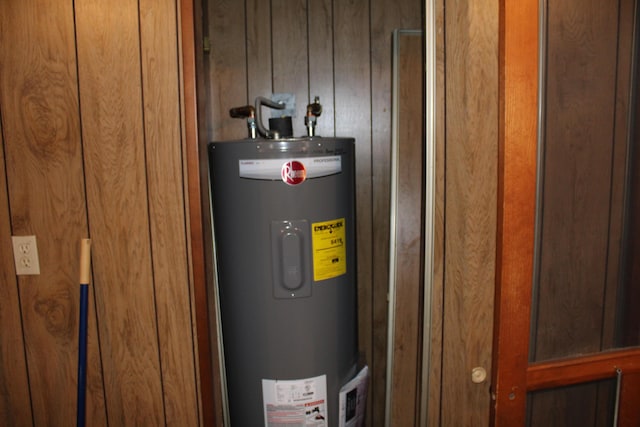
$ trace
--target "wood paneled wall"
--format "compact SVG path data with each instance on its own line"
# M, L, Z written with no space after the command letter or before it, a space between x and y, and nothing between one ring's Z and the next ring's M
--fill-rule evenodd
M81 237L93 238L93 282L90 294L88 409L93 425L140 424L199 425L194 337L183 176L183 141L176 1L120 0L108 3L83 0L65 3L27 0L0 3L0 107L2 134L0 164L0 423L8 425L67 425L75 413L78 294L78 244ZM208 0L204 4L205 31L212 47L203 64L210 87L204 99L206 136L200 138L201 150L208 140L244 137L244 123L228 118L227 109L275 92L295 92L299 109L318 94L325 109L317 128L320 135L347 135L357 137L360 345L372 370L368 425L383 424L386 361L391 109L391 35L394 28L419 28L423 25L421 0L263 1ZM434 289L434 305L446 309L434 314L429 420L435 425L483 425L489 404L487 387L469 383L469 368L488 359L492 304L493 230L497 93L497 5L487 0L470 4L438 1L439 89L448 99L438 104L438 156L440 160L438 188L447 191L447 208L438 207L439 236L449 261L436 260L437 273L446 283ZM10 235L36 234L42 271L41 276L14 276ZM301 133L302 114L298 113L296 135Z
M393 340L389 345L393 345L392 360L389 417L397 425L412 425L419 419L420 375L422 364L422 323L418 320L423 318L424 285L424 240L432 237L431 231L424 231L424 198L433 196L424 194L424 123L423 80L414 78L424 70L423 34L414 32L398 32L395 44L394 59L396 66L394 88L397 92L397 119L392 158L396 160L392 170L392 235L391 256L392 268L390 298L394 303L390 308L389 316L393 318Z
M2 148L0 159L0 316L2 324L0 347L0 425L71 425L76 412L79 241L86 236L92 239L92 282L90 289L87 377L87 417L89 425L199 425L197 377L185 211L180 86L178 10L176 1L119 0L106 3L87 0L68 2L30 0L0 2L0 108L2 128ZM41 274L37 276L15 276L10 235L37 235Z

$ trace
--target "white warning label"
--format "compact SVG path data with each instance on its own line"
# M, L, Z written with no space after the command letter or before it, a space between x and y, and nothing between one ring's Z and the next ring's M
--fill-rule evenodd
M318 377L296 380L288 380L284 381L263 379L262 383L265 427L273 427L285 425L289 427L328 427L327 411L326 374Z

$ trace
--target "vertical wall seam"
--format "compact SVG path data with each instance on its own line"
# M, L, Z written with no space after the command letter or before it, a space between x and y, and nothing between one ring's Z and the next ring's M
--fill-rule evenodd
M91 226L89 205L89 201L87 195L87 172L86 157L84 147L85 142L84 138L82 112L81 89L80 83L81 79L79 61L76 4L76 0L73 0L72 8L73 12L74 50L76 60L75 64L76 70L76 84L78 108L78 119L79 127L80 147L82 162L83 189L84 195L86 223L87 229L87 237L91 238ZM102 360L102 346L100 334L100 319L98 315L97 296L95 288L95 279L93 276L93 263L91 262L91 271L93 283L89 290L92 299L96 326L96 336L100 373L100 377L102 381L102 391L106 424L109 425L108 397L106 391L104 364ZM89 326L88 331L92 330Z
M332 92L334 108L332 109L333 119L333 134L334 138L337 134L336 115L335 101L336 99L336 70L335 65L336 61L335 54L335 27L335 7L334 2L337 0L331 0L331 42L332 70Z
M448 215L446 214L447 206L447 125L447 69L447 10L446 5L448 0L437 0L441 2L441 18L442 26L441 39L443 55L442 62L443 83L441 88L442 94L442 117L441 121L442 131L442 219L441 229L442 239L439 243L441 249L441 279L439 285L441 289L440 294L440 329L439 334L440 342L439 373L438 420L441 425L444 414L443 406L444 392L444 370L445 316L445 301L446 297L445 288L447 273L446 263L447 219ZM438 122L436 118L436 127Z
M270 57L271 79L271 92L273 95L275 83L274 78L274 56L273 35L273 0L269 0L269 19L270 27L269 25L270 41L271 46L270 51ZM260 113L256 112L259 115L256 117L261 117ZM267 98L271 98L270 94ZM268 94L264 94L265 96ZM260 108L262 107L257 107Z
M244 42L245 48L245 81L246 101L249 106L253 103L250 99L250 95L249 90L250 86L249 77L249 32L248 13L247 0L244 0L244 32L245 38Z
M193 378L195 389L195 408L199 425L201 420L200 414L202 413L201 392L201 384L199 379L198 340L196 335L197 329L194 330L195 320L195 313L193 287L195 281L191 279L191 273L192 266L189 257L189 221L188 202L189 196L186 190L188 183L185 177L187 177L186 160L184 150L185 143L184 132L184 96L182 83L184 79L184 72L182 68L182 36L181 15L180 0L176 0L174 4L176 36L175 38L176 46L176 58L177 78L176 83L178 103L179 130L179 153L182 196L183 229L185 238L184 242L186 273L185 282L187 287L189 314L189 322L191 326L189 331L191 338L191 355L193 367Z
M147 212L147 220L149 248L149 259L151 271L151 283L153 291L153 301L155 324L155 332L156 336L160 386L160 390L162 395L162 407L164 424L167 425L166 395L164 383L162 351L162 345L159 327L159 321L154 262L154 252L152 222L152 215L149 188L149 160L147 154L147 138L144 83L145 81L144 68L142 30L142 22L140 4L140 0L137 0L138 47L139 55L140 89L140 97L142 140L145 178L145 188Z
M311 103L311 63L310 40L311 35L310 28L310 15L309 11L310 9L309 0L306 0L306 31L307 35L306 42L306 49L307 53L306 57L307 69L307 95L308 103Z

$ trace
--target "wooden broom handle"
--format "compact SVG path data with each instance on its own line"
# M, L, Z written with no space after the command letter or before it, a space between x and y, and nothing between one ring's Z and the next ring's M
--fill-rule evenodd
M81 240L80 262L79 281L80 284L89 284L90 280L90 259L91 239L86 238Z

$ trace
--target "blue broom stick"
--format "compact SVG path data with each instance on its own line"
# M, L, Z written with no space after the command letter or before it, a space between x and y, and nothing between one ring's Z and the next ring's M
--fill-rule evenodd
M80 283L80 307L78 351L77 414L77 427L84 427L86 420L85 408L86 404L86 369L87 347L87 326L88 286L90 279L90 251L91 243L90 239L82 239L81 241L79 281Z

